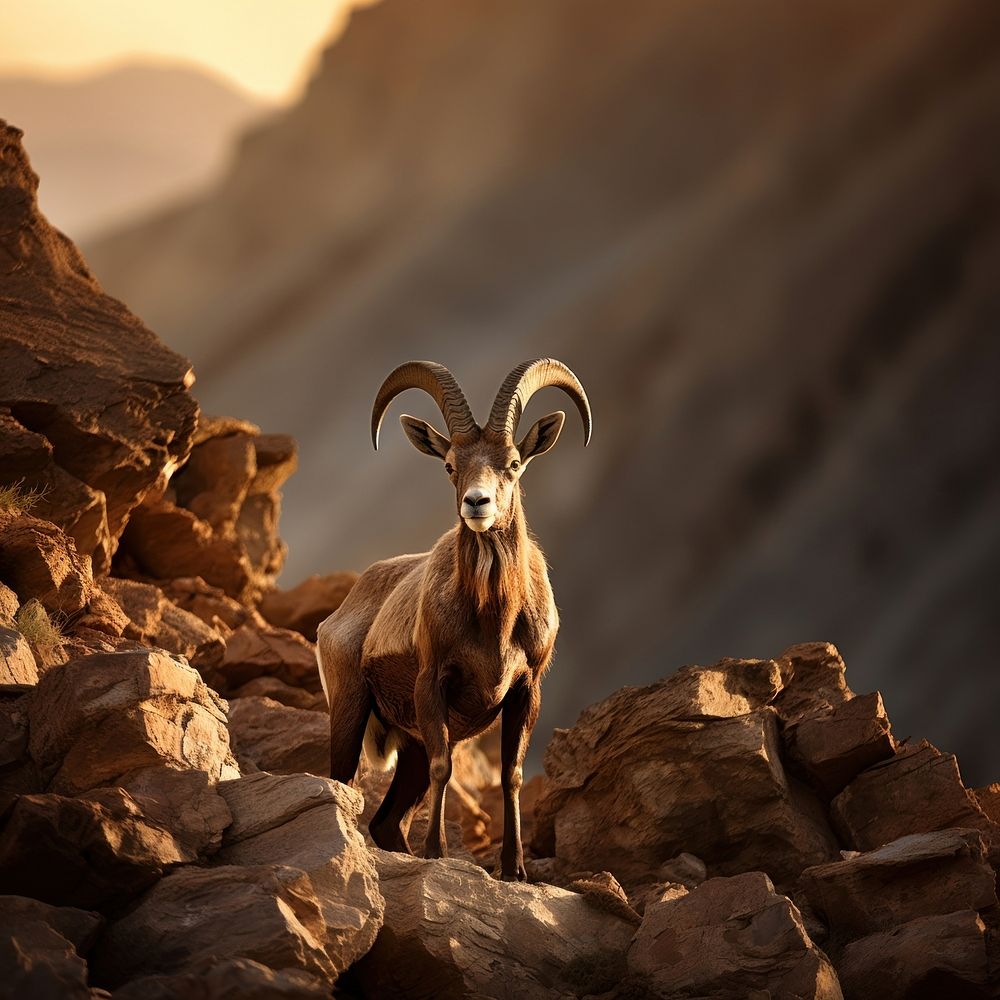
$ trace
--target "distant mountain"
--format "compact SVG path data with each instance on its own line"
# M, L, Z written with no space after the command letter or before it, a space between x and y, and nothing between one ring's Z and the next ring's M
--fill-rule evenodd
M377 456L368 443L369 406L382 376L408 357L439 359L454 369L482 420L500 380L518 360L548 354L569 362L589 389L596 419L592 446L584 453L572 412L562 441L525 476L526 514L550 557L563 626L536 745L600 694L722 655L776 655L790 638L838 642L858 690L887 688L898 735L926 736L960 756L972 784L997 777L1000 749L991 736L1000 695L1000 516L1000 6L957 0L824 0L817 2L690 0L508 0L391 0L355 14L296 108L244 137L228 174L210 194L87 247L88 257L104 284L197 365L200 398L209 412L238 412L300 439L301 469L288 485L282 531L291 548L285 578L364 566L375 558L427 547L455 516L446 476L387 425ZM566 402L552 390L531 405L525 422ZM394 408L433 417L433 405L411 394Z
M41 176L40 203L49 220L75 238L93 236L104 229L120 225L216 178L238 131L267 111L267 104L216 76L192 67L130 65L69 81L27 76L0 76L0 115L23 130L34 168Z

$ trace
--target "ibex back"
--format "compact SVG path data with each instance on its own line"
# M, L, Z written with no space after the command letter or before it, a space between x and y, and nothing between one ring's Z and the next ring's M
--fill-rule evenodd
M438 402L448 430L448 437L418 418L402 415L401 424L415 448L440 460L456 489L457 522L427 553L400 556L374 564L360 578L340 608L318 627L317 655L331 720L331 777L347 783L354 778L362 747L374 766L397 766L392 783L369 829L381 848L409 853L407 837L412 810L431 789L424 855L439 858L446 852L443 806L454 744L487 730L501 712L501 776L505 813L500 877L511 881L525 878L520 832L519 801L523 760L540 705L540 682L552 656L559 623L543 554L526 529L519 480L528 464L554 446L566 417L560 410L539 419L516 445L515 435L522 410L533 393L549 385L561 388L573 399L583 421L586 445L591 434L591 412L582 384L563 363L547 358L519 364L504 380L485 426L477 426L462 390L444 365L420 361L405 363L390 374L378 392L372 414L372 441L377 450L381 421L392 398L408 388L422 388Z

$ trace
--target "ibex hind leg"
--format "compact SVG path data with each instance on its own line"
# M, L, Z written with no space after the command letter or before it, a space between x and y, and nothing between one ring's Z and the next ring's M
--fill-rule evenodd
M330 716L330 777L344 783L351 783L358 766L365 730L372 707L370 694L361 674L359 664L342 656L337 648L320 636L317 646L317 658L324 691L328 700Z
M384 799L369 825L369 830L376 845L385 850L411 854L404 829L404 824L412 811L420 802L426 793L429 783L429 762L423 747L410 737L399 747L395 774Z

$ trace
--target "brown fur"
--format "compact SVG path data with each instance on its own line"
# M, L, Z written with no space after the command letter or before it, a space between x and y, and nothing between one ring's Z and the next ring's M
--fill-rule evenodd
M430 813L424 855L435 858L444 855L443 804L454 744L485 731L502 712L502 782L506 804L501 870L504 879L524 879L518 804L523 759L540 705L540 681L551 659L559 622L542 550L529 535L521 505L520 476L530 459L552 447L562 426L562 413L540 419L517 448L506 434L476 427L449 440L421 421L402 417L405 430L418 448L445 461L455 487L459 515L470 488L489 494L496 513L489 531L475 532L462 517L427 553L398 557L374 564L361 577L340 608L318 627L318 654L331 714L331 775L344 783L353 779L370 713L386 728L403 736L394 782L370 827L375 842L387 849L410 851L405 836L412 810L430 786Z

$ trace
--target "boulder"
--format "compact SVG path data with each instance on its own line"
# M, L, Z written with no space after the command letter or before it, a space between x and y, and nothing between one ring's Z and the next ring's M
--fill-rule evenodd
M232 813L233 823L226 833L223 847L216 859L217 863L237 865L283 864L306 872L311 880L325 923L324 949L339 972L345 970L370 948L382 923L384 905L374 864L356 824L364 802L359 792L329 779L306 774L276 775L261 773L222 783L218 786Z
M113 1000L247 1000L329 1000L330 984L314 975L295 969L276 971L249 959L221 959L214 957L201 964L195 964L190 972L173 975L143 976L114 991Z
M964 997L985 996L989 978L985 926L978 913L972 909L952 913L918 918L886 932L871 935L847 944L837 968L845 1000L868 1000L871 996L883 1000L904 1000L915 997Z
M749 872L732 877L710 879L695 889L647 904L641 925L628 951L628 972L649 990L649 995L727 1000L734 997L767 996L839 1000L842 996L834 970L823 952L813 944L792 901L776 893L769 879L761 872Z
M186 842L184 836L175 836L170 818L160 804L140 797L138 802L124 788L98 789L83 797L69 798L54 794L22 795L15 801L0 832L0 892L31 896L56 905L100 909L123 904L155 882L170 866L196 860L202 844ZM223 800L217 800L218 836L229 817ZM157 818L145 814L143 805L152 805Z
M213 436L196 443L186 464L173 481L178 503L211 525L214 531L223 535L234 533L239 514L257 470L253 435L244 431Z
M227 639L225 654L217 668L208 675L214 687L228 692L259 676L275 677L291 685L317 693L321 687L314 647L298 633L269 625L261 626L248 622L235 630Z
M357 580L359 574L352 572L339 572L325 576L313 575L289 590L273 590L264 594L259 605L259 610L265 619L273 625L299 632L312 642L316 641L317 626L338 608Z
M0 511L0 577L16 594L21 604L32 598L37 599L48 612L69 616L79 613L87 606L94 589L90 558L78 554L74 540L54 524L26 514L14 515Z
M129 620L123 635L146 645L155 646L186 657L193 665L203 670L221 662L226 646L220 634L190 612L177 607L154 585L131 580L108 577L101 582L101 589L115 600Z
M788 756L815 787L830 797L838 793L863 770L894 755L896 747L880 693L876 692L851 699L825 713L804 718L785 727L783 739Z
M995 861L1000 859L1000 827L983 812L975 795L963 786L955 755L943 753L924 740L917 747L906 747L889 760L871 767L856 777L831 803L831 816L835 827L845 843L857 850L869 850L908 834L935 831L956 826L981 830Z
M93 655L72 661L46 674L29 696L30 752L48 791L72 795L115 782L136 770L158 764L205 771L213 781L239 774L230 752L224 704L190 666L158 650Z
M557 730L545 753L546 787L536 811L535 854L556 857L579 870L612 871L628 888L647 881L663 860L686 850L705 860L712 874L735 874L752 868L766 871L778 881L792 880L805 867L836 856L836 845L818 800L783 770L779 746L778 717L769 704L781 688L779 667L774 661L723 661L711 668L688 668L645 688L625 688L584 711L572 730Z
M601 993L617 986L624 971L624 954L635 929L633 924L589 903L583 896L554 887L498 882L473 864L456 860L430 861L374 850L380 885L386 900L385 922L371 951L354 966L359 993L365 997L399 996L436 998L481 997L566 997Z
M835 709L855 696L846 683L846 665L836 646L825 642L812 642L793 645L785 650L777 660L782 688L774 700L774 706L784 721L789 722Z
M250 697L265 697L291 707L326 712L326 702L322 693L312 693L299 687L294 687L275 677L261 676L246 682L228 696L232 700Z
M99 915L77 909L52 906L34 899L0 895L0 996L8 1000L90 1000L92 994L87 984L88 972L85 958L98 934L102 922Z
M140 976L188 973L224 955L226 960L249 959L277 971L296 969L330 980L338 971L324 950L325 928L321 910L308 875L299 870L277 864L251 867L225 866L210 869L182 867L163 878L144 894L133 908L109 925L92 957L95 981L112 989Z
M2 582L0 582L0 624L9 627L13 625L19 605L19 602L16 594L12 589Z
M182 577L161 582L161 587L168 598L177 606L193 614L224 637L248 620L262 626L265 622L258 614L227 595L221 588L211 586L199 577Z
M22 146L20 131L0 121L0 247L5 258L18 263L5 271L0 329L0 366L4 372L4 410L30 440L20 440L21 461L38 465L30 475L44 476L49 489L44 513L75 538L82 557L92 556L98 573L104 573L129 513L150 489L160 488L188 454L198 410L189 390L193 380L190 363L168 349L119 302L104 293L74 245L46 221L37 208L37 180ZM16 463L2 462L4 482L20 479Z
M987 860L981 834L975 830L951 829L930 833L908 835L877 849L843 860L806 869L801 875L799 887L811 907L843 941L890 929L919 917L951 913L961 910L985 910L997 905L994 873Z
M129 617L115 598L108 593L106 587L97 586L94 590L83 614L73 620L73 633L81 626L87 629L100 632L112 638L123 636L131 623Z
M29 644L23 635L16 629L0 626L0 687L7 685L33 685L37 683L39 675L34 655Z
M240 761L249 761L259 770L282 774L305 772L319 775L329 773L329 717L327 713L289 707L266 697L233 698L229 703L229 726L235 753Z
M18 795L40 791L42 786L38 772L28 750L28 726L27 697L14 698L0 697L0 817Z

